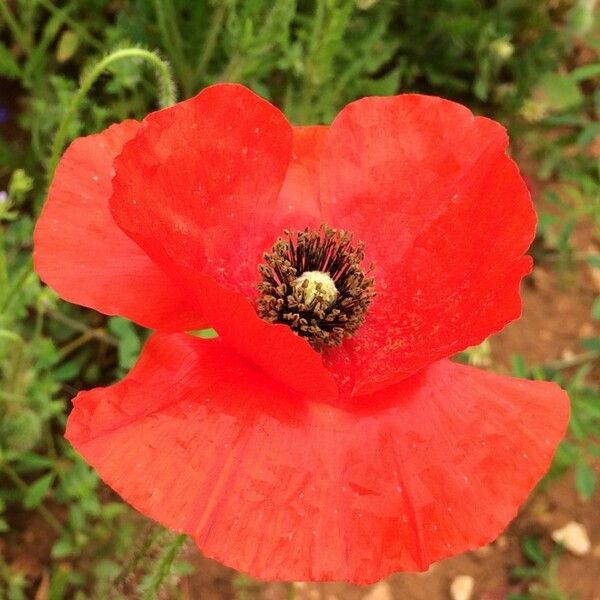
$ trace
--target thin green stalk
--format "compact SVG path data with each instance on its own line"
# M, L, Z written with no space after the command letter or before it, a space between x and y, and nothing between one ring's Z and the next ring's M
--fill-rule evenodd
M27 267L23 267L22 271L14 282L12 286L5 297L0 307L0 314L4 314L13 298L22 288L29 276L31 276L33 272L29 266Z
M25 351L25 343L22 337L10 330L0 329L0 339L2 338L7 339L15 343L15 350L12 362L11 374L9 378L8 387L8 392L16 395L18 386L19 376L21 372L21 367Z
M315 61L319 48L323 34L326 8L326 0L317 0L316 9L310 39L307 50L306 65L306 72L304 78L304 85L300 107L302 119L308 120L307 118L310 108L314 88L315 68Z
M12 362L12 373L9 381L8 392L17 393L19 388L19 383L21 378L23 361L25 356L25 345L23 339L16 345L14 355Z
M95 337L92 329L91 331L83 333L74 340L61 347L59 352L60 360L64 360L67 356L86 344Z
M155 599L171 569L172 565L180 551L183 544L187 538L187 534L179 534L162 555L153 574L143 597L144 600L153 600Z
M123 59L134 58L140 58L149 62L156 70L159 87L159 102L161 106L167 106L173 104L176 100L176 93L174 84L172 80L169 63L160 58L156 53L142 48L124 48L112 52L96 63L84 77L78 90L72 98L59 126L53 142L49 162L48 177L51 178L55 170L62 151L66 143L70 124L81 104L100 75L112 63Z
M8 478L12 481L21 492L26 493L29 489L26 483L10 465L6 463L2 463L0 466L0 470L4 472ZM36 509L48 524L60 535L64 533L65 529L55 516L42 504L41 504L36 507Z
M45 151L42 150L41 136L40 125L40 119L41 115L32 115L31 132L31 146L36 158L38 162L43 163L45 156Z
M0 0L0 12L11 32L22 48L28 56L32 52L32 48L29 39L16 20L12 12L8 7L5 0Z
M52 431L50 421L45 421L43 429L43 435L45 440L49 455L53 462L57 463L58 459L58 454L56 448Z
M45 314L44 305L38 297L36 304L35 324L31 341L32 344L37 344L42 336L44 321Z
M116 347L119 345L119 341L108 333L102 328L92 328L55 310L49 309L51 310L46 309L46 313L50 318L60 322L61 323L66 325L72 329L84 333L88 333L99 340L109 345Z
M542 363L542 368L554 371L565 369L583 364L600 358L600 351L596 350L590 350L590 351L578 354L568 358Z
M209 64L214 52L227 12L227 7L225 2L220 2L213 13L201 56L198 63L192 81L195 88L199 84L200 79L205 73L206 69ZM189 95L190 90L187 91ZM192 89L191 92L196 91Z
M107 600L112 600L119 592L121 587L129 575L133 573L142 559L147 556L148 552L152 546L165 532L163 528L150 525L138 547L129 561L122 569L114 579L111 586L112 591Z
M233 82L237 81L239 77L243 72L243 65L244 61L241 55L235 52L230 59L228 64L222 74L219 78L220 81L229 82Z
M60 15L65 23L74 31L78 34L80 38L98 50L103 50L103 44L89 33L86 28L82 26L79 22L73 19L62 9L57 7L49 0L35 0L50 12Z
M182 85L189 79L187 75L185 55L182 42L182 38L177 24L171 1L158 0L154 0L154 4L158 25L165 50L168 52L173 64L179 80Z

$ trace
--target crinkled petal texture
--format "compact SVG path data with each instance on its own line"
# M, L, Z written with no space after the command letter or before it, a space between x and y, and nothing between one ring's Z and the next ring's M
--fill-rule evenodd
M348 105L331 124L322 152L320 197L325 220L334 226L345 228L366 243L366 263L373 261L376 296L364 326L342 347L328 354L328 365L349 384L354 394L369 393L395 382L439 359L478 343L520 315L519 282L531 268L531 259L524 255L534 237L536 218L527 188L514 162L506 154L508 139L504 128L492 120L474 116L466 107L440 98L418 95L403 95L389 98L367 98Z
M71 144L61 159L50 187L49 194L34 232L34 261L36 270L44 282L57 291L65 300L93 308L105 314L124 316L144 326L166 331L179 331L207 326L198 309L189 301L187 296L149 256L116 225L110 213L108 202L112 192L113 160L127 141L134 137L141 124L131 120L110 127L101 133L78 139Z
M398 570L424 570L431 562L487 543L502 531L548 466L555 448L565 430L569 413L567 396L556 384L503 377L445 361L435 363L418 374L344 409L307 400L269 378L218 340L206 341L183 334L157 334L149 340L136 367L120 384L78 394L68 425L67 438L109 485L138 510L169 527L192 535L205 554L261 579L312 580L343 580L367 584Z
M242 86L226 84L209 87L194 98L149 116L115 162L116 172L111 208L116 221L155 261L180 282L225 342L278 380L299 392L330 399L372 393L407 377L435 361L481 341L520 315L519 283L531 267L531 259L524 255L534 235L535 217L526 185L506 152L506 130L489 119L474 116L466 107L439 98L417 95L362 99L346 107L329 127L292 128L277 109ZM287 327L262 322L255 311L257 269L261 256L284 230L316 226L323 222L349 231L366 243L366 265L373 261L376 296L363 327L340 347L324 354L326 360Z
M239 353L250 359L273 377L302 392L332 398L337 395L337 388L320 355L286 326L269 324L258 317L254 304L261 253L270 248L287 223L318 224L314 213L318 204L312 196L305 202L295 194L279 197L291 161L294 142L292 128L280 111L242 86L223 83L206 89L194 98L148 116L134 139L125 145L115 164L116 171L111 209L117 223L187 290L222 339ZM288 180L283 190L306 189L310 164L308 160L303 173ZM301 172L303 165L293 160L294 168Z

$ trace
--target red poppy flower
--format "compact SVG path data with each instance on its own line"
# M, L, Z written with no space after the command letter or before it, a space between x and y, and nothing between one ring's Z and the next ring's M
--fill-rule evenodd
M502 531L547 468L568 421L568 398L556 384L502 377L448 361L447 357L484 339L521 314L519 283L533 263L525 254L534 235L535 217L525 183L508 155L505 129L453 102L420 95L362 99L347 106L329 127L291 127L279 110L240 85L217 85L182 103L75 141L62 157L35 233L35 265L42 278L66 299L111 314L119 314L156 330L131 373L119 384L78 394L65 436L110 486L138 510L170 528L190 534L206 555L263 579L375 581L396 570L425 570L433 561L486 544ZM184 332L209 325L220 335L209 341Z

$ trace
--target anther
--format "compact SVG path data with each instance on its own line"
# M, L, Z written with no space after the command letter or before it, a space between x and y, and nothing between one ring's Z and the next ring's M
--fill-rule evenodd
M284 231L285 237L278 239L271 250L264 254L264 263L259 266L261 280L259 284L258 312L261 317L269 322L286 324L320 350L325 346L339 345L344 339L352 336L364 321L366 312L375 294L373 280L367 277L360 264L364 258L364 245L360 243L353 246L351 234L322 225L317 229L298 232Z

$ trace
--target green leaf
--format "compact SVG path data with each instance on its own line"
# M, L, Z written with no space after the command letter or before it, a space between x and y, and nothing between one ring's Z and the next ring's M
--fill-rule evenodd
M53 377L58 381L68 381L76 377L80 370L80 366L74 359L65 363L59 367L53 370Z
M583 101L583 96L576 82L568 76L555 73L546 73L541 80L541 84L545 99L551 109L556 110L564 110L578 105Z
M555 458L555 462L558 462L562 465L566 466L570 466L574 464L579 458L579 450L577 446L570 442L563 440L558 447L557 452Z
M600 269L600 254L596 254L591 256L590 256L586 259L589 265L594 268Z
M526 537L522 543L522 547L524 555L531 561L535 564L539 566L544 565L546 561L545 557L541 549L537 540L530 537Z
M578 136L576 142L578 146L583 147L587 146L590 143L600 134L600 123L596 122L588 125L584 128Z
M400 69L395 69L385 76L373 80L367 81L365 85L367 95L392 95L396 93L398 89L400 80Z
M594 302L591 313L593 318L596 320L600 320L600 296L598 296Z
M50 489L53 483L55 477L54 473L49 473L36 481L28 488L28 489L24 496L23 505L27 508L31 509L40 505Z
M577 82L600 76L600 61L598 63L583 65L573 70L569 75L570 79Z
M588 338L582 338L580 341L581 346L589 350L596 351L600 351L600 337L592 337Z
M48 593L48 600L63 600L65 597L67 588L73 572L65 566L59 565L57 569L52 574L49 592ZM59 544L55 544L55 547Z
M510 573L513 578L524 579L536 579L540 576L538 569L535 567L516 567L511 569Z
M557 216L546 212L540 211L538 214L538 222L536 236L544 236L549 230L552 225L557 222L558 219Z
M51 550L52 557L57 558L64 558L70 555L75 551L75 547L70 540L66 538L62 538L55 543Z
M512 372L516 377L527 378L529 374L525 361L522 355L518 353L514 353L511 357Z
M117 317L109 318L109 331L119 339L119 366L125 369L131 368L136 361L141 348L141 341L135 326L130 321Z
M579 405L576 410L585 412L594 417L600 419L600 396L596 394L592 394L590 395L582 395L577 398L577 404Z
M567 249L569 245L569 241L574 230L577 222L575 218L571 218L567 220L559 234L557 242L557 247L560 249Z
M204 339L211 339L219 336L218 335L217 333L214 329L210 328L207 328L209 329L196 330L189 332L191 334Z
M569 423L570 432L574 435L577 440L583 440L586 436L588 432L587 431L585 425L577 411L572 411Z
M51 468L54 464L54 461L50 458L30 452L19 454L17 459L18 467L21 473L35 470Z
M11 79L19 78L20 74L20 67L11 53L1 42L0 44L0 76Z
M594 25L594 17L593 12L594 3L590 2L576 2L571 11L569 11L567 24L571 33L580 36L584 36L591 30Z
M99 561L93 568L95 574L97 578L102 579L114 579L121 571L121 567L117 563L113 561L108 559L104 559Z
M585 463L582 462L577 464L575 474L575 483L578 494L582 500L587 501L591 499L595 491L597 483L597 477L593 470Z
M173 571L172 569L174 575L182 576L186 576L193 575L196 570L195 566L189 562L183 560L176 562L173 566Z

